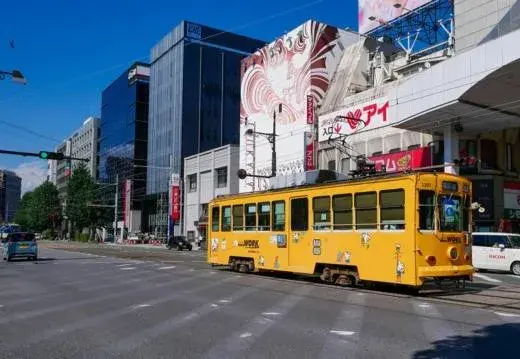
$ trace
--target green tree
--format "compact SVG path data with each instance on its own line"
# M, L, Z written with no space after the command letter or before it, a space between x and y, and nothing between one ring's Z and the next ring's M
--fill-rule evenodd
M46 181L32 191L27 193L22 197L15 221L22 226L36 231L55 230L61 220L61 208L57 188L53 183Z
M26 192L22 197L20 201L18 211L17 211L14 219L15 223L16 223L25 228L32 228L33 226L32 218L30 214L32 204L33 192Z
M66 214L73 224L74 229L81 230L85 228L90 228L92 231L96 225L100 222L100 212L98 208L89 206L90 203L94 203L98 201L99 193L98 185L94 181L85 164L82 163L74 169L67 186L67 193Z

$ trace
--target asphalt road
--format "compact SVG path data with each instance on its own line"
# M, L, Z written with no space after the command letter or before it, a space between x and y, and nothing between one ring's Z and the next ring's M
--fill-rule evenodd
M199 252L168 253L166 259L149 261L112 257L58 250L42 249L39 262L24 262L0 263L0 358L202 358L213 359L246 358L467 358L520 357L520 311L513 310L520 302L520 286L495 284L451 297L446 302L442 296L426 297L411 297L403 294L340 288L303 281L253 275L244 275L208 268ZM503 309L499 304L485 304L483 298L504 299Z

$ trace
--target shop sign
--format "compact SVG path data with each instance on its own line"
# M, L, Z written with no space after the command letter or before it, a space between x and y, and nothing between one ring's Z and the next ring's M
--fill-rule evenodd
M431 160L431 147L424 147L416 149L370 157L368 159L374 162L377 170L381 170L382 166L386 166L386 172L392 172L427 167L432 165Z
M314 135L310 132L305 132L304 139L305 137L305 149L304 170L306 171L310 171L315 169L314 157L315 147Z
M355 106L346 108L320 117L319 122L319 142L323 141L343 135L350 135L357 132L361 132L365 130L378 128L388 124L388 113L390 106L388 98L384 97Z

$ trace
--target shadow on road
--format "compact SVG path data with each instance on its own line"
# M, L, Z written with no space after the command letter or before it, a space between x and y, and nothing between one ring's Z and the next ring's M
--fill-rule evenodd
M418 359L449 358L513 358L520 358L520 347L518 344L518 338L520 334L520 324L512 324L508 324L487 326L483 328L475 330L472 335L466 336L459 335L440 340L432 343L432 348L416 352L411 358Z

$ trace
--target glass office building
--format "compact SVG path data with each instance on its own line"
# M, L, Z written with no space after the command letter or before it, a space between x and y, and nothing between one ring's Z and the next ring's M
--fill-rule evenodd
M185 157L225 145L239 143L240 101L240 61L266 44L262 41L189 22L184 21L160 41L151 51L150 103L149 122L147 195L150 202L150 225L155 232L165 233L168 225L168 189L170 174L177 173L183 178L182 164Z
M118 221L123 222L127 230L132 232L141 230L142 224L142 203L146 190L146 174L148 127L149 65L144 63L135 63L109 85L102 93L102 102L99 143L99 153L98 176L99 181L108 185L102 186L103 192L103 202L113 205L115 196L115 186L109 184L118 183Z

